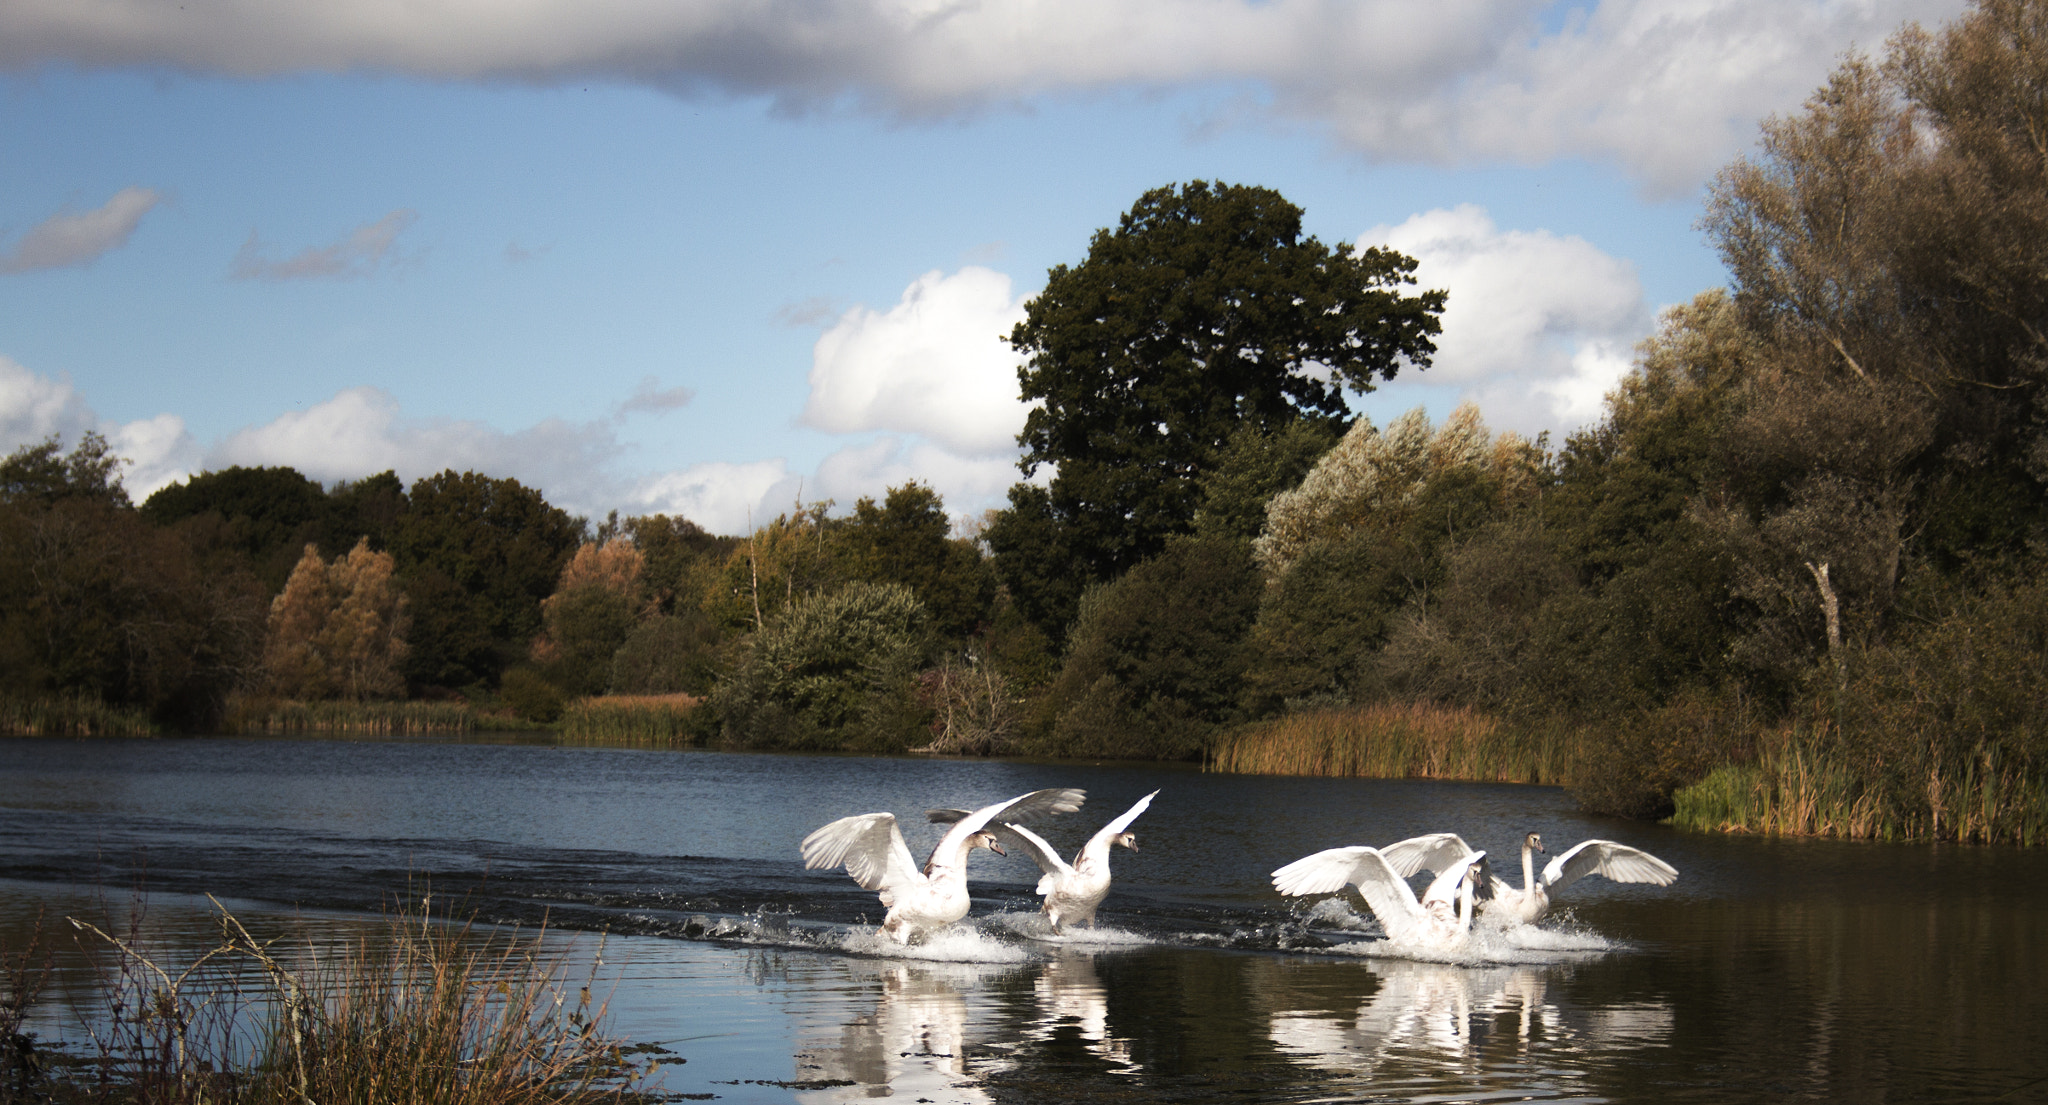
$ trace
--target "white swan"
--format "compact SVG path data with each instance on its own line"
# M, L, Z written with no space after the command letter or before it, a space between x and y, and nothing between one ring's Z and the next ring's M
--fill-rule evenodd
M1080 849L1071 865L1064 861L1044 839L1025 827L999 817L988 828L1001 841L1031 857L1044 873L1034 892L1044 896L1043 910L1057 935L1065 923L1094 925L1096 910L1107 895L1111 884L1110 849L1113 843L1137 851L1136 833L1126 832L1129 825L1147 809L1157 790L1138 800L1130 809L1104 826ZM956 820L962 811L932 809L927 815L936 822Z
M1462 946L1469 936L1478 882L1483 878L1484 852L1471 852L1448 863L1420 900L1380 850L1363 845L1329 849L1298 860L1272 872L1274 887L1282 894L1297 896L1340 891L1347 884L1356 886L1393 944L1427 950L1451 950Z
M1521 854L1525 885L1520 890L1488 872L1490 892L1481 903L1482 913L1504 921L1532 924L1548 912L1552 895L1586 875L1600 875L1618 882L1670 885L1679 875L1675 868L1653 855L1628 845L1597 839L1584 841L1550 860L1538 880L1532 856L1545 850L1539 833L1531 832L1524 837ZM1391 867L1405 877L1420 871L1436 871L1473 853L1464 840L1452 832L1413 837L1382 850Z
M968 813L952 825L922 868L913 860L892 813L871 813L841 818L810 833L799 846L807 869L843 866L861 887L879 891L880 902L889 909L881 929L899 943L908 944L913 938L961 919L970 907L966 870L968 856L973 848L989 848L1003 854L994 835L986 830L991 819L1000 816L1015 823L1078 810L1085 799L1082 789L1055 788L1036 791Z

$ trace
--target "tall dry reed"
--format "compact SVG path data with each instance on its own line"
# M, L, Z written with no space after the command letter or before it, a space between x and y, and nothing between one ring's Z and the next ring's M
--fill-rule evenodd
M160 735L158 730L145 711L110 706L93 697L82 695L64 695L29 699L0 699L0 735L17 736L101 737L147 737Z
M692 713L700 700L689 694L615 695L577 699L565 708L559 727L564 741L582 744L628 747L673 748L693 743Z
M1572 782L1571 737L1560 729L1519 729L1472 710L1424 703L1378 704L1299 712L1246 727L1226 736L1212 748L1208 770L1241 773L1496 781L1566 785Z
M480 730L515 727L505 719L483 716L467 702L239 700L230 704L228 730L241 735L299 735L311 733L341 733L364 736L396 736L467 733Z
M280 947L280 940L259 940L216 901L222 933L217 945L181 964L165 964L145 950L133 930L118 935L74 918L72 923L113 954L102 970L109 1016L93 1033L99 1056L50 1090L58 1100L128 1101L183 1105L303 1105L338 1101L387 1105L579 1105L636 1100L648 1067L602 1029L605 1005L591 996L591 980L565 980L539 935L479 929L419 910L393 914L383 929L336 947Z

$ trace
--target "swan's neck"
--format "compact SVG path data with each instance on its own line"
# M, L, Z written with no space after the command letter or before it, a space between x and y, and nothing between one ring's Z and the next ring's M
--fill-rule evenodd
M1535 868L1533 859L1534 851L1532 846L1525 840L1521 854L1524 879L1524 891L1528 890L1536 886Z

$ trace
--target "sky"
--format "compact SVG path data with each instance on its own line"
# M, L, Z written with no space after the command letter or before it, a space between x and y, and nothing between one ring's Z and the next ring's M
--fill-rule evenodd
M407 482L451 468L514 477L576 515L668 513L737 534L803 502L853 503L915 479L933 487L961 520L1002 504L1018 473L1018 355L1003 340L1054 265L1082 262L1090 238L1152 188L1200 179L1271 187L1305 210L1305 229L1328 244L1389 245L1418 259L1421 285L1450 292L1438 355L1352 403L1378 424L1420 404L1436 419L1473 400L1493 429L1562 437L1591 423L1661 310L1726 281L1696 223L1713 174L1752 147L1762 119L1794 112L1848 51L1876 53L1905 21L1935 27L1963 10L1958 0L424 0L12 0L0 5L0 450L96 430L112 441L135 499L202 470L285 464L329 485L393 469Z

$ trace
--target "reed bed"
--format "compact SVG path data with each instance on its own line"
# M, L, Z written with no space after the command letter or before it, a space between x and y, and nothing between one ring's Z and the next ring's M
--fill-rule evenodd
M398 736L459 733L515 727L505 719L482 714L466 702L375 701L323 701L301 702L288 700L239 703L230 707L228 729L240 735L294 735L329 732L373 736Z
M691 713L700 700L688 694L661 695L615 695L578 699L567 706L559 724L563 741L604 746L661 748L679 747L692 743Z
M0 735L13 736L102 737L153 737L161 734L146 712L134 709L112 707L91 696L66 695L31 699L0 699Z
M337 947L280 948L278 940L257 940L219 903L220 943L182 964L152 958L132 929L120 936L74 918L71 923L102 949L107 1017L93 1029L96 1056L44 1067L31 1100L151 1103L155 1105L305 1105L343 1101L377 1105L589 1105L650 1099L640 1086L659 1063L638 1058L654 1048L629 1048L604 1031L605 1004L591 996L592 981L565 979L538 934L479 930L416 910L392 916L382 930Z
M1698 783L1675 792L1673 824L1695 830L1905 841L1951 840L2036 845L2048 843L2048 779L1997 763L1995 756L1979 755L1950 759L1931 755L1907 786L1883 786L1856 770L1847 756L1827 750L1825 744L1787 737L1764 749L1749 763L1720 765Z
M1490 716L1466 709L1422 703L1382 704L1300 712L1244 728L1221 739L1212 750L1207 770L1238 773L1493 781L1566 785L1572 783L1571 739L1560 729L1513 729Z

